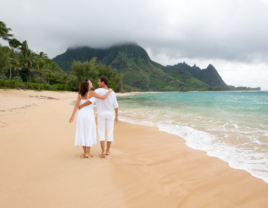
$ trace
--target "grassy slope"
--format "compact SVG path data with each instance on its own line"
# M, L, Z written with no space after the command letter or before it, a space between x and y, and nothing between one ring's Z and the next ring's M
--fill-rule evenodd
M120 53L118 55L111 64L113 68L116 68L120 74L121 72L124 76L123 79L123 83L131 86L135 86L140 88L143 90L172 90L170 88L179 89L179 85L183 84L182 82L172 77L163 71L159 68L154 66L149 59L145 59L140 57L127 57ZM168 88L168 86L172 86L170 87Z
M193 77L191 73L188 72L181 69L178 69L174 67L168 66L166 67L159 64L155 62L152 62L152 64L159 68L164 72L175 78L184 84L180 86L185 90L206 90L210 87L207 84Z

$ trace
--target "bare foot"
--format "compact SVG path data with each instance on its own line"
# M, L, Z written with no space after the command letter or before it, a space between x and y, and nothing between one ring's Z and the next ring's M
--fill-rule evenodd
M105 153L102 153L100 156L100 158L105 158Z
M110 153L109 151L106 151L106 154L107 156L111 154Z
M79 157L82 158L85 156L85 153L84 153Z
M82 158L88 158L89 157L88 154L84 154L84 157Z

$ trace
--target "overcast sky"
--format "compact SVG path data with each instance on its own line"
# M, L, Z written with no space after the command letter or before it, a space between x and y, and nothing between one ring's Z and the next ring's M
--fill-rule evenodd
M44 1L36 0L0 0L0 21L5 22L8 27L12 28L15 38L21 41L27 40L30 48L36 51L45 51L51 59L59 54L64 53L69 46L82 46L105 47L122 42L135 42L145 48L152 60L164 65L172 65L184 61L191 65L195 64L205 69L209 64L213 64L228 85L256 87L260 86L264 90L268 90L268 0L178 0L174 1L168 0L78 0L48 0ZM5 44L1 39L0 43Z

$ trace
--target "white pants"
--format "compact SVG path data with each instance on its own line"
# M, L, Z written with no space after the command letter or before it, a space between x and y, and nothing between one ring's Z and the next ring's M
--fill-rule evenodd
M98 115L98 130L99 142L101 141L105 141L105 132L107 126L107 141L112 142L113 140L114 121L115 118L113 114L108 114L110 115Z

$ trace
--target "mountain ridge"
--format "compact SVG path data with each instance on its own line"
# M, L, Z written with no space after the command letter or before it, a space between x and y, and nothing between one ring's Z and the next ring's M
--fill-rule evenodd
M194 77L203 82L207 84L212 87L218 86L223 87L227 86L226 84L221 77L214 66L211 64L210 63L206 69L202 69L196 66L197 65L192 66L192 67L184 62L182 62L172 66L182 69L191 73Z
M73 60L84 62L88 60L89 61L94 57L104 65L110 65L117 70L117 72L123 75L122 81L124 85L138 88L144 91L152 90L171 91L207 90L210 86L206 83L198 79L189 71L173 66L164 66L151 60L149 56L145 50L137 44L129 43L130 44L117 45L106 48L78 47L69 47L66 52L57 56L53 60L65 71L70 71Z

